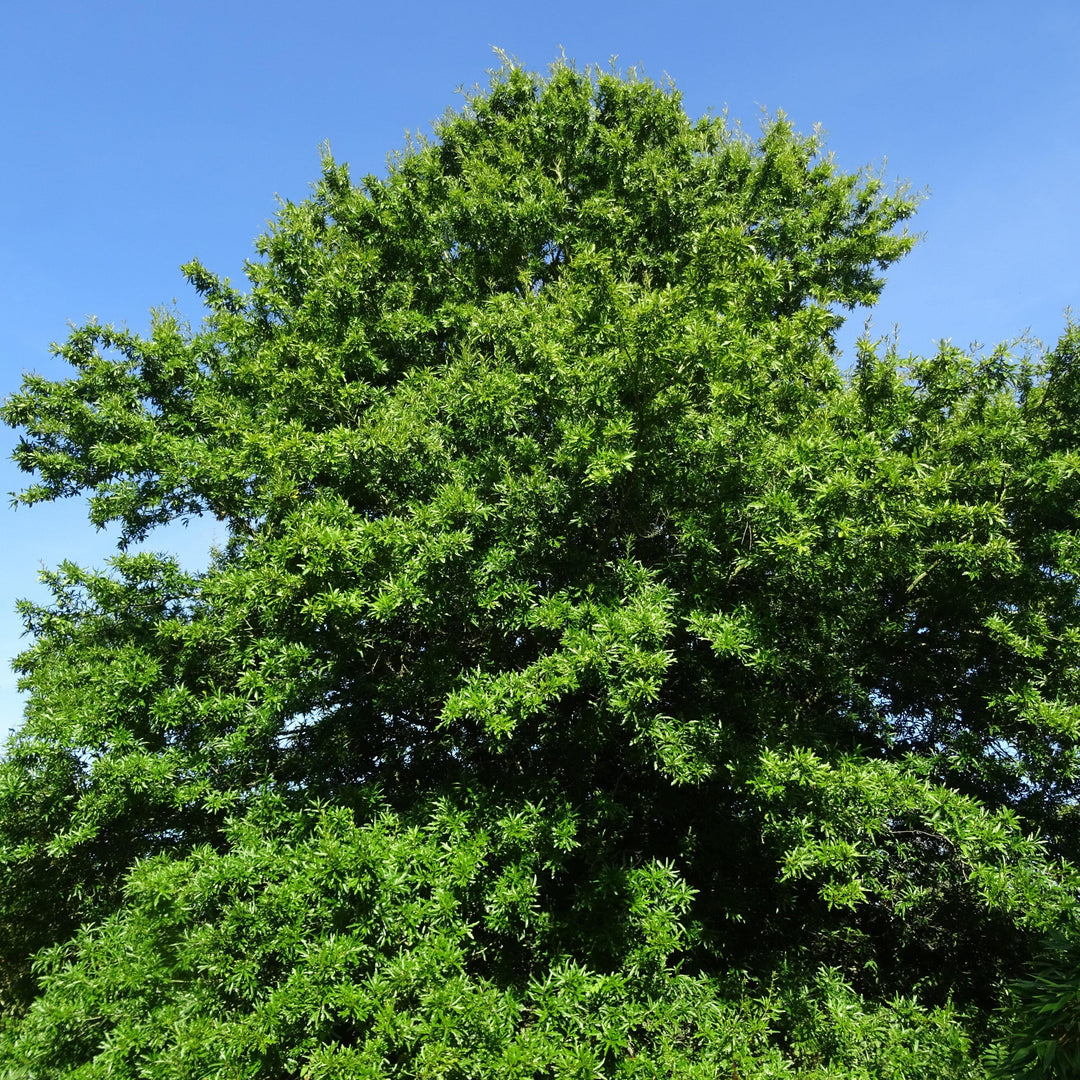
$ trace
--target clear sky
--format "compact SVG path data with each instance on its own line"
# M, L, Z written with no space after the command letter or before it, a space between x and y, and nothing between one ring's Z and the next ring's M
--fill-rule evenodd
M88 316L145 329L149 308L172 303L197 323L201 309L177 268L190 257L235 278L275 206L275 196L302 199L319 170L319 145L325 140L357 176L383 170L386 155L457 102L456 88L484 81L496 46L541 71L563 50L578 63L636 65L650 77L672 76L691 116L724 110L754 131L764 110L784 110L800 131L821 123L841 167L873 166L929 192L914 226L926 239L892 275L872 320L881 334L898 325L902 350L926 354L940 338L994 344L1028 330L1048 342L1058 337L1068 304L1080 308L1080 5L1074 0L908 0L904 4L802 0L622 2L506 2L287 3L280 0L10 0L0 41L0 195L8 209L0 240L0 397L16 390L24 370L63 376L47 347ZM0 502L0 733L18 723L22 708L7 661L23 646L15 599L42 597L36 571L64 559L99 566L112 550L109 535L93 533L78 502L16 510ZM203 565L215 528L200 524L159 534L149 546L177 552L192 566ZM0 494L26 486L10 459L17 435L0 429ZM862 320L843 339L849 346Z

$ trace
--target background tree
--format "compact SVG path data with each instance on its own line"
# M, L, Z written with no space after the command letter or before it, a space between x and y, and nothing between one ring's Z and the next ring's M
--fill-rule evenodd
M208 308L198 331L161 312L148 338L91 323L58 348L77 371L66 383L29 377L2 414L25 431L17 460L37 477L25 503L86 493L94 523L119 522L122 549L105 573L65 565L52 575L53 604L23 609L35 643L18 661L31 701L0 772L0 900L7 1060L34 1073L412 1076L656 1075L974 1076L1003 991L1049 927L1070 927L1077 879L1077 330L1044 356L967 355L946 345L930 360L905 359L865 341L853 370L841 372L831 336L845 310L874 303L884 268L908 251L913 198L870 175L848 175L779 118L752 141L717 118L689 121L673 88L559 64L545 80L508 64L422 142L357 187L329 156L312 199L282 206L240 293L195 262L184 269ZM168 521L206 512L228 523L229 541L201 574L126 547Z

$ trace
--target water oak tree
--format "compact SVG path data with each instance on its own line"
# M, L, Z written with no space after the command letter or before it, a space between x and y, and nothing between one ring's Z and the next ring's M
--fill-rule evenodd
M544 79L508 64L423 140L359 183L328 156L312 197L280 208L239 291L195 262L184 269L207 309L198 329L160 312L148 337L92 322L56 349L75 371L65 382L30 375L2 411L24 433L16 459L35 478L22 503L85 495L93 523L120 527L119 552L104 571L65 564L48 574L52 602L22 607L32 642L17 662L30 700L0 770L0 928L3 1062L17 1075L99 1077L977 1076L1006 1059L1052 1069L1059 1029L1025 1047L1008 1044L1007 1008L1024 1009L1022 976L1050 930L1071 934L1077 874L1080 377L1074 328L1050 352L967 354L948 345L922 360L867 342L844 370L831 337L845 312L875 302L885 268L908 251L913 198L871 174L847 174L780 118L752 140L718 118L688 120L672 87L562 63ZM201 573L136 547L160 525L204 513L222 520L229 539Z

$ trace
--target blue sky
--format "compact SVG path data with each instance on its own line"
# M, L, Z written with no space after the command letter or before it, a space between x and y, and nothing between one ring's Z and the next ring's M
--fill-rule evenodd
M823 124L830 148L845 169L872 165L929 193L914 226L926 239L898 268L872 318L880 334L899 326L901 349L925 354L938 339L993 344L1029 329L1047 342L1059 335L1068 304L1080 308L1080 6L1073 0L1020 3L909 0L904 4L759 0L755 3L688 2L411 3L286 3L276 0L11 1L0 43L0 193L8 210L0 241L0 397L16 390L25 370L63 376L47 345L90 316L144 329L150 307L173 303L196 322L201 311L177 268L190 257L235 278L280 197L301 199L317 174L322 141L358 175L383 171L386 154L460 100L455 88L484 81L496 46L541 70L563 50L578 63L636 65L652 78L673 77L691 115L724 110L754 131L764 110L784 110L801 131ZM111 538L89 528L80 502L16 510L0 501L4 557L0 580L0 732L18 723L22 707L6 663L23 645L15 598L42 596L36 572L65 558L99 566L112 550ZM201 566L216 532L210 523L160 533L150 544ZM26 481L9 460L18 435L0 430L0 493L12 492Z

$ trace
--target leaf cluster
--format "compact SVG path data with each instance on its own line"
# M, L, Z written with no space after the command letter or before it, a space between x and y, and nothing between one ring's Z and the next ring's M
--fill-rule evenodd
M311 199L281 206L240 291L194 262L184 269L207 311L197 330L161 312L148 336L91 323L56 348L75 374L58 382L31 375L0 412L24 433L15 457L34 478L23 503L85 495L93 523L119 523L122 549L104 571L64 564L48 574L53 601L21 606L33 642L17 662L30 703L0 768L0 1002L10 1018L5 1060L43 1073L391 1075L976 1075L1009 990L1051 929L1073 924L1078 862L1080 400L1076 326L1053 349L907 357L866 339L845 371L832 338L846 310L875 300L886 268L909 250L914 198L870 173L848 174L780 117L753 140L717 117L690 121L673 87L559 63L545 79L508 64L379 177L356 182L328 155ZM133 545L164 523L213 513L230 537L199 574Z

